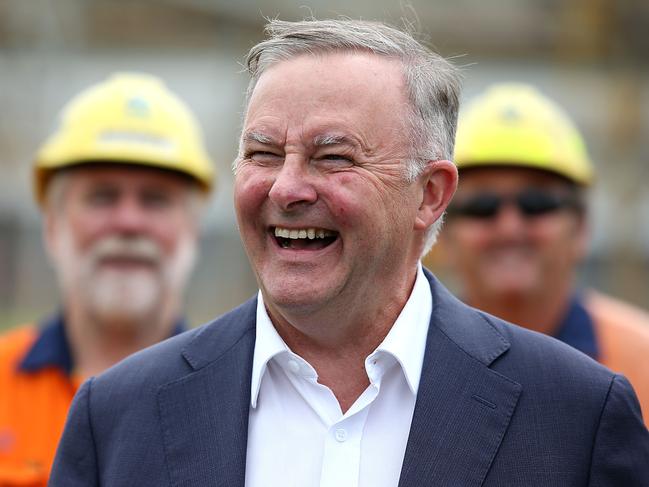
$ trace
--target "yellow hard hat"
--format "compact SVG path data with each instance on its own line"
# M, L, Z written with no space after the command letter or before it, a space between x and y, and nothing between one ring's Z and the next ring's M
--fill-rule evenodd
M205 150L200 126L186 105L175 95L169 91L161 80L151 75L118 73L113 75L105 81L86 89L75 97L63 108L58 129L45 143L36 156L34 172L34 190L37 201L42 204L49 179L53 172L62 168L86 163L105 162L148 166L176 171L190 176L206 191L210 191L214 184L214 168Z
M456 139L455 158L458 168L481 166L516 166L540 169L558 174L580 185L590 185L594 177L592 164L588 156L583 139L574 124L563 110L532 86L520 83L498 83L488 88L485 92L474 99L460 115Z

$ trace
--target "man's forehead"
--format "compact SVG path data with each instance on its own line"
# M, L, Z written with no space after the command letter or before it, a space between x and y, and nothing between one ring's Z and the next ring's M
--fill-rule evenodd
M399 63L393 59L365 53L345 53L322 56L302 56L279 62L262 74L248 105L241 142L245 145L256 143L280 146L296 144L303 146L346 145L359 146L368 150L389 139L394 142L407 129L410 103L404 87L403 75Z
M360 90L362 94L373 90L392 91L402 97L407 98L403 63L398 59L362 51L336 51L325 53L300 54L287 59L279 60L271 65L261 74L252 91L247 109L247 116L255 111L256 105L265 103L268 97L278 97L283 94L290 98L306 92L312 96L315 102L319 99L344 99L343 95L349 90Z

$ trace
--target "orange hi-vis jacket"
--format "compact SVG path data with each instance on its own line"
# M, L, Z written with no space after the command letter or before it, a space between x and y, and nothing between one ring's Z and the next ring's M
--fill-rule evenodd
M649 428L649 313L614 298L592 291L585 296L584 305L592 318L595 325L595 332L597 340L600 345L597 359L604 365L614 371L622 374L627 377L633 386L640 402L645 423Z
M65 332L65 325L62 315L56 315L43 323L42 327L28 326L13 329L0 337L0 487L45 487L47 482L59 439L62 433L70 404L82 380L75 376L72 356ZM179 320L173 334L181 332L186 326Z
M645 424L649 425L649 313L618 300L593 291L587 291L573 299L570 308L554 338L561 340L595 359L610 369L627 377L635 390L641 405Z
M0 487L33 487L46 485L57 444L63 429L68 409L80 383L71 374L71 357L60 318L54 318L41 330L34 326L28 326L15 329L0 337Z

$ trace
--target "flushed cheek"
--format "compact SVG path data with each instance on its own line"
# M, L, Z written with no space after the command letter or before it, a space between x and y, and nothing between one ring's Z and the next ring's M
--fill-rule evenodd
M237 176L235 182L235 205L238 212L250 212L255 211L262 205L268 194L271 184L270 178L266 177L260 177L247 172L243 172Z
M366 222L376 218L376 212L380 208L369 195L365 195L357 188L348 188L340 185L338 181L330 184L325 188L318 188L319 197L328 209L338 226L342 228L351 227L358 228L359 220Z
M69 232L72 237L72 241L76 249L81 251L86 250L91 247L107 233L107 226L102 218L98 218L72 217L68 225L62 225L67 228L61 228L61 231Z
M330 206L336 225L339 229L343 229L358 226L354 221L352 209L348 206L340 204L336 205Z

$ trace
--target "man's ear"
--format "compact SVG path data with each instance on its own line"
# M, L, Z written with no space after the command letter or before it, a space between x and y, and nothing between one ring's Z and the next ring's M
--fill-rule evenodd
M455 164L447 160L440 160L436 161L429 161L424 169L418 178L422 191L420 204L415 222L415 229L420 230L425 230L441 217L456 190L458 182L458 172Z

